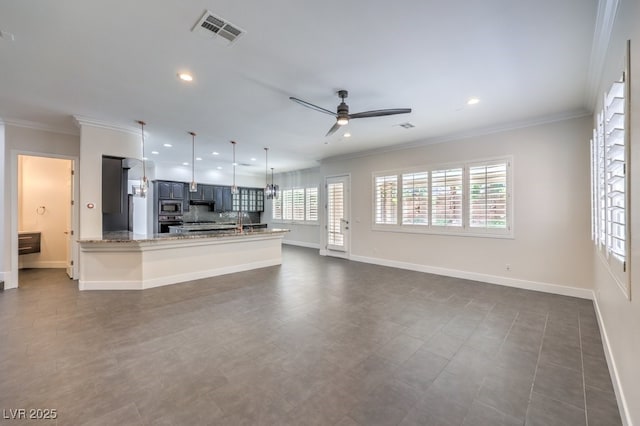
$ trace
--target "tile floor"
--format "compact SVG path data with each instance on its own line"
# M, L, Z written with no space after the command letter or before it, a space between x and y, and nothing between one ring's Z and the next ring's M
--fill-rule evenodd
M0 408L4 417L10 416L10 409L57 409L56 421L18 420L14 424L103 425L482 425L615 425L621 423L591 301L582 300L318 256L316 250L284 246L284 265L138 292L77 292L77 285L60 270L21 270L20 289L0 292Z

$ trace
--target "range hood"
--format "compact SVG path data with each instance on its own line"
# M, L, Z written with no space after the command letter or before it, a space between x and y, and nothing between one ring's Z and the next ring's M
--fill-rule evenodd
M211 208L209 209L213 209L215 204L214 201L210 201L194 200L190 200L189 203L191 205L196 205L207 206Z

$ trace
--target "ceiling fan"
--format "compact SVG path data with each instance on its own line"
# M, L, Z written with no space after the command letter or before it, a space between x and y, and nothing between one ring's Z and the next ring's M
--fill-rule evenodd
M337 95L341 98L341 102L337 107L337 112L333 112L329 110L294 97L289 97L289 99L300 104L308 108L334 116L337 120L327 133L326 136L330 135L337 131L342 126L348 124L350 119L376 117L410 113L412 108L402 108L375 110L351 114L349 112L349 107L344 101L348 96L348 90L338 90Z

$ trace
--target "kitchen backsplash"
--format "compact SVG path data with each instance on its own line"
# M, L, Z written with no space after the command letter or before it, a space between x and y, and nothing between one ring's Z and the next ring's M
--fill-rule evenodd
M189 211L183 213L183 222L236 222L238 213L236 212L215 212L209 211L209 206L191 205L189 207ZM250 212L252 213L243 212L243 223L260 223L260 212Z

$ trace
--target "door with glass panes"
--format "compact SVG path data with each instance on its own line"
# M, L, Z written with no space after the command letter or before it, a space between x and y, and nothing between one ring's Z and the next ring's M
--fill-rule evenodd
M350 180L349 175L326 178L326 238L326 246L327 254L340 257L344 257L348 255L350 246L350 229L349 202Z

